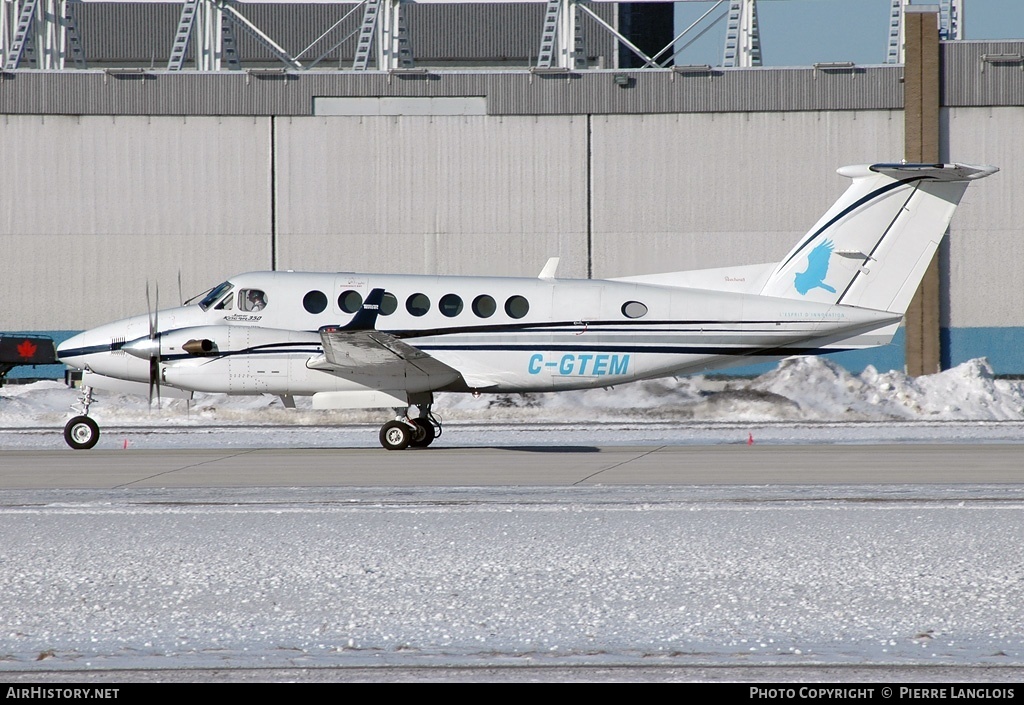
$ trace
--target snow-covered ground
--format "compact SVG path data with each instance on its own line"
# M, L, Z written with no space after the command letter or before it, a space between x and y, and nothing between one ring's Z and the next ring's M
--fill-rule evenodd
M617 424L674 423L873 423L885 425L894 422L1024 422L1024 381L996 380L988 363L980 358L934 375L912 378L898 372L880 373L870 367L858 376L820 357L796 357L781 361L775 370L753 379L691 377L662 379L588 391L519 395L437 395L435 410L447 422L554 423L613 423ZM276 396L232 397L216 394L197 394L193 401L164 400L160 411L151 411L145 399L99 393L90 413L101 425L172 426L251 425L311 426L380 423L382 410L328 411L313 410L306 398L296 398L298 409L286 409ZM60 427L69 416L77 394L57 381L0 388L0 428Z
M857 376L823 358L797 357L782 361L775 370L754 379L689 377L663 379L588 391L519 395L438 394L434 409L447 428L435 447L494 445L558 445L711 444L743 442L751 437L760 443L1024 442L1024 381L995 379L987 362L980 358L935 375L913 378L897 372L879 373L870 367ZM164 400L160 409L152 409L146 399L99 392L89 412L102 427L98 448L263 447L377 447L376 430L391 412L382 409L325 411L312 409L308 398L296 398L297 408L288 409L274 396L234 397L217 394L196 394L194 401ZM0 388L0 449L62 448L61 427L72 416L78 393L55 381Z
M822 666L988 666L1017 669L984 676L996 682L1024 667L1024 485L885 488L712 488L708 487L157 490L41 490L0 492L0 677L25 681L50 670L275 668L402 665L511 666ZM435 406L462 440L473 433L546 436L559 443L584 422L621 442L671 437L677 442L740 442L756 427L759 442L865 442L903 437L983 442L1020 439L1024 414L1024 385L995 379L983 360L915 380L897 373L852 375L820 358L793 358L755 380L673 379L587 392L490 398L444 395ZM288 410L275 398L232 399L206 394L190 404L171 402L152 414L143 400L103 398L91 411L107 429L134 429L133 443L222 443L308 445L323 423L379 424L380 413ZM39 383L0 389L0 446L61 447L59 432L75 394L57 383ZM374 426L357 427L363 445L375 443Z
M1013 680L1024 668L1024 487L894 488L875 496L861 489L743 488L391 489L174 490L9 492L0 494L0 594L4 595L0 636L0 680L31 680L33 672L72 671L77 682L111 669L208 669L190 678L230 679L234 668L469 667L779 667L766 681L793 680L785 669L842 666L1012 667L983 676L988 681ZM853 679L885 680L884 670ZM925 672L905 677L906 681L932 680ZM959 671L953 680L973 680L979 676ZM794 678L816 680L804 670ZM329 670L321 679L344 677Z

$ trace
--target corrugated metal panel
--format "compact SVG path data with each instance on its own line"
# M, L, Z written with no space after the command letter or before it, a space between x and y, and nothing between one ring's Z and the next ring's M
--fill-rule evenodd
M508 62L525 68L536 61L543 23L544 6L536 4L504 5L495 6L467 5L408 5L404 10L407 14L410 39L414 56L419 60L436 61L466 60Z
M948 127L949 152L944 157L970 163L991 164L1001 168L999 173L968 189L952 223L947 273L950 298L945 326L965 327L1024 325L1024 241L1021 230L1024 216L1024 141L1024 107L986 107L982 108L957 108L944 111L944 122Z
M406 5L403 9L415 58L429 62L470 62L478 64L507 64L526 68L535 62L542 30L544 6L536 3L510 4ZM96 64L166 65L181 10L181 3L86 3L73 6L89 61ZM302 4L245 3L234 8L291 54L309 62L341 43L325 60L324 66L351 65L363 9L352 11L354 3ZM237 31L236 38L242 63L276 63L272 54L245 31ZM610 58L615 45L612 36L588 19L586 44L589 56ZM595 12L609 20L615 15L612 6L599 6Z
M25 71L3 74L0 84L0 113L159 115L311 115L313 97L382 96L487 97L489 114L498 115L826 110L872 110L902 107L901 67L878 67L851 73L816 72L811 69L729 69L706 75L678 75L670 71L637 71L627 74L634 79L628 88L616 86L612 71L590 71L559 75L536 75L525 72L438 72L425 75L390 75L385 73L317 72L258 77L239 73L152 72L144 75L111 76L100 72L49 72Z
M491 114L562 114L828 110L866 110L902 107L901 70L895 67L878 67L844 72L826 72L809 69L716 69L710 72L678 74L671 71L589 72L564 75L538 75L526 78L515 74L493 74L488 95ZM632 79L627 87L620 87L613 79L617 73Z
M946 42L941 45L943 64L943 105L951 107L964 106L1024 106L1024 65L1019 61L985 61L984 56L1001 55L1005 58L1024 56L1024 41L960 41L956 42Z
M279 268L458 274L497 274L535 276L549 256L562 256L561 275L587 276L587 186L586 117L529 118L519 117L437 116L433 117L345 117L277 119L276 124L279 256Z
M869 111L523 117L300 117L275 119L277 231L279 267L534 275L547 256L562 255L564 274L584 274L588 222L592 233L594 274L604 276L776 260L846 186L833 170L842 164L897 158L903 149L900 110ZM76 329L142 310L145 282L160 280L164 300L174 299L177 270L182 270L185 292L194 292L240 270L269 267L272 246L270 120L251 117L84 117L0 116L0 161L5 167L5 198L0 201L0 232L8 246L0 325L9 329ZM1000 165L1004 171L971 189L956 216L949 255L950 323L956 326L1024 325L1019 224L1024 218L1024 204L1016 197L1024 188L1024 143L1017 128L1024 120L1024 107L944 110L952 158ZM61 281L57 295L39 297L38 281Z
M900 159L904 150L902 111L876 111L698 114L592 117L594 275L600 277L778 261L850 185L834 171L843 165Z
M4 166L4 198L0 200L0 228L5 246L5 279L0 329L78 329L145 310L145 283L160 284L162 303L178 301L177 278L180 271L185 292L194 294L238 269L261 269L270 266L269 119L93 117L7 116L0 118L0 161ZM40 287L40 283L59 282L59 286Z
M413 52L417 59L442 62L454 60L484 62L499 62L526 67L535 64L539 49L545 7L540 3L511 4L409 5L406 9ZM615 39L588 16L583 23L587 55L593 62L603 58L608 66L612 65ZM592 9L610 24L614 22L614 6L600 5Z
M166 66L180 15L182 3L69 3L78 28L87 62L120 64L129 63L146 66Z

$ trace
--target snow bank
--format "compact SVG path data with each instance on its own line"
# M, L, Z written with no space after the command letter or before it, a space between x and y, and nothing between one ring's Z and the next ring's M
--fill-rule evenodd
M653 380L602 389L559 393L480 395L438 394L434 410L447 421L543 422L548 421L612 422L623 421L826 421L831 422L904 420L995 421L1024 419L1024 381L996 380L986 359L976 359L937 374L913 378L896 371L881 373L870 366L858 376L824 358L794 357L781 361L776 369L754 379L709 379L702 376ZM288 409L274 396L234 397L218 394L197 394L193 401L167 400L157 412L150 412L145 399L99 393L90 413L102 423L159 425L248 424L319 424L374 423L380 420L380 410L313 411L308 399L297 399L297 409ZM78 394L53 381L0 388L0 427L16 427L61 424L70 414Z

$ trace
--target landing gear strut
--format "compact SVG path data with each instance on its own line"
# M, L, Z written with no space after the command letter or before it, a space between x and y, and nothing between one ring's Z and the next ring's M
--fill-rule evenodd
M397 410L399 417L384 424L381 428L379 434L379 441L386 450L403 450L409 447L418 448L424 448L430 445L442 432L440 420L431 413L429 405L419 406L420 415L412 419L407 414L407 410Z
M87 415L92 401L92 387L83 387L80 405L71 408L80 413L67 422L64 428L64 438L66 442L72 449L81 450L91 449L98 442L100 434L97 423Z

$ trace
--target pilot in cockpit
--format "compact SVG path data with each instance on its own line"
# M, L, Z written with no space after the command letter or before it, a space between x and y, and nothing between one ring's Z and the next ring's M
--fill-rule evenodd
M245 310L250 311L259 311L265 308L266 304L266 299L263 291L254 289L247 290L244 306Z

